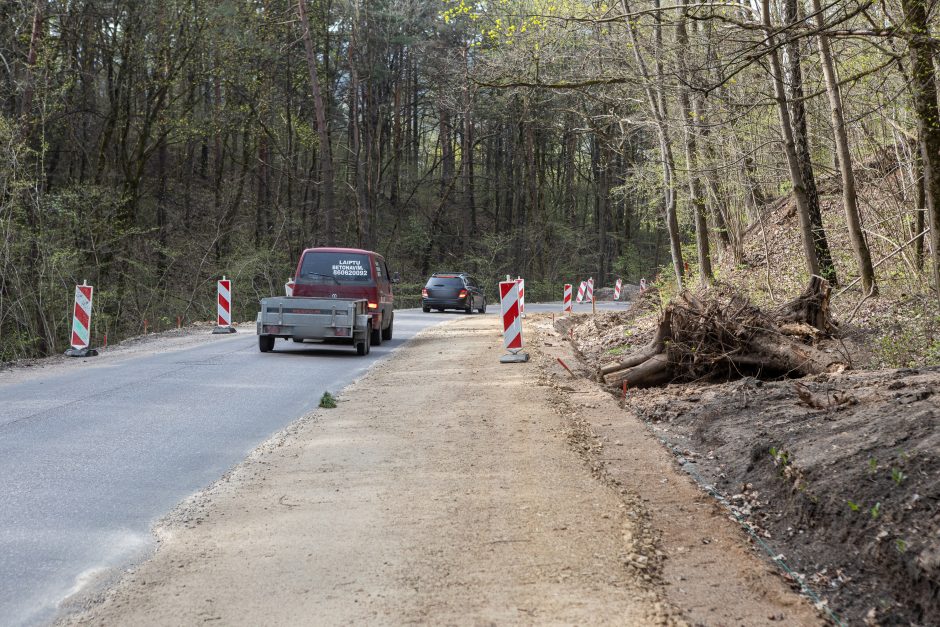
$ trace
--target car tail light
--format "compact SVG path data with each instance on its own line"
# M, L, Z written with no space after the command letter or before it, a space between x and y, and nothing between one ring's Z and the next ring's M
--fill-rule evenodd
M368 308L371 309L376 309L378 308L378 304L377 303L369 302L368 304Z
M427 298L428 296L428 290L425 288L423 288L422 291L422 296L423 298Z
M462 289L459 293L458 298L466 298L467 294L468 293L466 289Z

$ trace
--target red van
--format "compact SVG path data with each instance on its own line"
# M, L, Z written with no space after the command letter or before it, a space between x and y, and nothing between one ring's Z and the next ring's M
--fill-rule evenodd
M317 297L358 299L363 298L368 300L368 306L372 319L371 345L379 345L384 340L392 340L394 316L392 284L400 281L398 273L391 275L383 257L374 251L346 248L311 248L303 251L295 271L293 297Z

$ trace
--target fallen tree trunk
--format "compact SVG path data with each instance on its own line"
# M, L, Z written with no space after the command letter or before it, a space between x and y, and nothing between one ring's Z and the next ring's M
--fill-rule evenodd
M671 311L667 310L663 314L654 337L652 341L645 347L639 351L619 361L600 368L600 375L602 376L641 364L664 350L665 342L670 332L671 320Z
M643 349L615 363L603 366L598 371L598 378L608 384L619 385L626 381L630 387L650 387L671 381L708 379L722 375L730 377L739 376L745 371L774 376L799 376L841 371L847 368L838 355L828 353L803 340L813 341L829 334L836 328L830 317L829 306L830 287L827 281L814 276L806 290L796 299L786 304L770 317L728 288L714 288L698 296L685 292L664 310L654 338Z

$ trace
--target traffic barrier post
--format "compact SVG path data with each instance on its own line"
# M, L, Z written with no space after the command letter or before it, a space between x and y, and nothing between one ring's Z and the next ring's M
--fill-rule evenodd
M594 297L594 283L592 277L588 279L587 285L587 289L586 298L591 302L592 306L592 314L596 314L596 305Z
M285 295L292 298L295 285L294 279L293 277L289 277L286 282L284 287L285 289Z
M566 284L564 285L563 308L563 312L567 313L571 313L572 309L572 284Z
M504 347L510 352L500 358L500 363L511 363L528 362L529 354L522 351L523 346L521 313L519 299L519 282L511 280L499 283L501 311L504 329Z
M217 283L217 325L212 332L214 334L220 334L235 333L236 329L232 326L231 313L231 281L224 276Z
M618 278L615 283L614 292L614 300L619 301L622 290L622 279Z
M524 279L517 276L516 282L519 286L519 303L520 315L522 318L526 318L525 309L525 292Z
M73 312L73 322L71 331L70 348L65 351L65 356L76 357L82 357L95 356L99 353L95 349L90 347L90 335L93 297L94 287L87 284L87 279L80 285L76 285Z
M577 302L581 303L583 302L586 289L586 282L581 280L579 287L577 295Z

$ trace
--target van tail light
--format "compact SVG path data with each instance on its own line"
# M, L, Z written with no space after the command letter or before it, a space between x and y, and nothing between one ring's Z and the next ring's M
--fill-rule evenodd
M462 289L459 293L458 298L466 298L468 293L466 289Z
M368 308L371 309L376 309L378 308L378 304L373 302L368 302Z
M423 288L422 291L422 296L423 298L427 298L428 296L428 290L425 288Z

